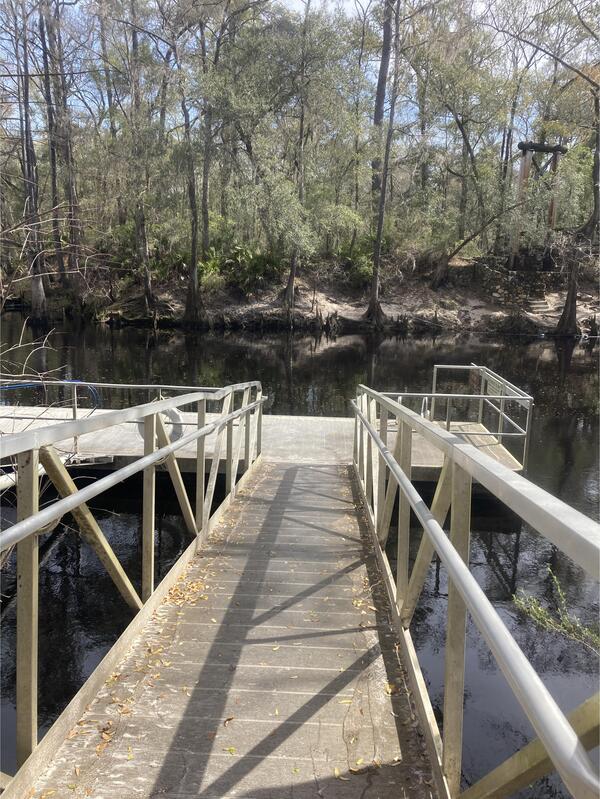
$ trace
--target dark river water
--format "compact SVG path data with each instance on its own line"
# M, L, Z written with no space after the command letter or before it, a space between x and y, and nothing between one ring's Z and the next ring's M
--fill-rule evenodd
M349 402L360 382L382 390L430 390L433 364L479 364L488 366L531 394L535 400L528 478L593 518L598 519L599 487L598 456L598 350L585 346L559 345L549 341L493 341L470 336L404 340L346 336L333 340L276 336L202 336L90 327L82 330L54 331L46 348L30 355L29 368L79 380L219 386L259 378L269 399L266 413L337 416L350 414ZM520 590L536 596L551 609L556 608L556 594L548 568L552 569L565 593L570 613L586 624L597 625L599 607L598 588L561 552L522 524L488 515L474 519L471 561L472 571L563 710L571 710L598 689L598 657L582 645L540 628L517 611L511 597ZM132 617L92 553L61 528L45 543L40 572L40 732L46 730ZM465 697L463 777L467 786L531 739L532 730L475 626L468 627ZM442 710L447 583L444 569L433 564L411 629L436 712ZM139 585L140 520L135 487L103 499L97 515L106 534L134 584ZM9 562L1 585L5 601L2 635L2 771L14 772L14 604L10 599L14 567ZM175 506L162 503L163 515L159 521L158 568L163 575L187 543ZM552 775L519 794L524 797L568 797L558 778ZM22 319L9 313L2 322L3 350L20 339ZM31 351L23 349L5 354L5 368L13 372ZM15 515L4 496L5 526ZM15 394L3 393L2 402L15 402ZM124 401L141 401L143 397L133 395ZM23 340L32 341L28 330Z

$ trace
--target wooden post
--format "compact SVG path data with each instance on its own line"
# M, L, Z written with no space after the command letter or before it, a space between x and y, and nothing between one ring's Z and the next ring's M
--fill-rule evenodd
M202 531L204 522L205 473L205 447L206 437L202 436L197 441L196 466L196 510L195 515L196 527L198 535ZM198 430L206 425L206 399L202 399L197 404L197 418Z
M478 415L478 422L481 424L483 420L484 404L483 396L480 396L479 402ZM484 372L482 372L481 376L480 391L480 395L485 395L486 377Z
M111 577L117 588L129 606L138 611L143 606L142 602L101 530L86 503L83 503L71 511L73 517L79 528L82 537L92 548ZM64 498L77 493L77 487L53 447L42 447L39 453L40 460L49 478L56 488L60 496Z
M39 569L38 546L38 536L33 534L17 544L17 632L16 655L16 749L17 767L21 766L37 745L38 735L37 701L38 697L38 575ZM17 485L17 521L27 519L39 510L38 453L35 449L17 455L18 480Z
M502 444L504 425L504 417L503 415L505 411L505 401L504 397L505 393L505 385L502 383L501 392L502 397L500 401L499 411L498 432L498 440L500 444Z
M423 533L418 552L413 567L406 595L401 614L401 620L404 627L409 627L424 584L434 551L434 548L427 535ZM451 467L451 462L446 455L442 468L431 507L431 513L439 524L443 525L451 503L452 472Z
M195 518L191 507L187 493L175 455L172 453L166 457L165 462L175 490L185 523L189 533L195 536L197 534ZM157 425L157 432L159 448L167 446L171 443L168 436L161 416L157 413L156 417Z
M251 424L252 418L251 411L247 411L243 416L244 432L245 437L244 440L244 472L247 472L251 464ZM248 390L248 395L244 394L246 406L249 402L250 398L249 389Z
M360 480L364 483L365 474L364 471L365 456L364 447L364 426L362 421L357 418L358 428L358 468ZM364 412L363 405L363 396L362 394L358 396L357 400L358 407L361 412Z
M257 421L256 444L256 454L257 458L261 453L262 449L262 407L263 409L262 403L258 405L257 414ZM262 399L262 389L259 389L257 395L257 399Z
M410 503L402 490L399 490L399 497L397 556L397 566L396 593L398 610L401 609L406 596L408 585L410 530ZM400 441L400 454L398 462L403 472L411 479L412 447L412 429L410 423L402 422L398 434Z
M433 370L432 389L431 406L430 421L434 421L435 415L435 408L437 385L437 365L434 365Z
M226 494L232 493L233 485L232 475L233 457L233 420L227 421L226 431Z
M77 420L77 414L78 410L77 403L77 387L73 383L72 388L72 416L73 420ZM78 437L74 435L73 444L75 454L78 450Z
M462 753L464 684L466 629L467 616L465 603L453 582L449 578L448 591L448 611L445 656L445 675L443 741L443 769L449 785L451 796L458 796L460 788ZM452 473L451 528L450 535L451 542L465 563L469 563L472 479L470 475L453 462Z
M371 507L375 518L376 506L374 488L375 481L374 470L373 445L371 435L365 430L367 436L366 461L365 494L367 499L367 503L371 503ZM375 416L376 410L375 401L367 396L367 419L373 426L375 422Z
M154 591L154 544L155 522L155 468L154 464L143 470L143 506L142 529L142 601L146 602ZM155 450L156 440L156 414L144 417L144 455L152 454Z
M387 469L385 461L380 452L378 459L377 490L377 499L375 511L375 529L379 530L379 522L384 506L385 501L386 481ZM382 441L387 447L388 427L388 410L382 406L380 408L380 419L379 434Z

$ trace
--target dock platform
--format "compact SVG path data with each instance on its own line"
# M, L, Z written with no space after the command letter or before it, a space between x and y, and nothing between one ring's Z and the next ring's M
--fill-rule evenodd
M263 433L264 449L271 461L287 461L292 450L297 462L350 463L352 456L354 424L353 419L340 417L314 417L265 414L263 418ZM143 438L136 423L125 423L80 436L77 441L77 456L74 460L73 438L57 443L56 448L63 455L89 468L103 471L119 469L143 456ZM72 409L61 407L0 406L0 436L43 427L72 419ZM483 424L475 422L454 421L448 426L451 432L459 433L470 443L509 469L519 471L523 466L496 437L492 436ZM426 482L438 480L443 462L443 453L415 430L413 434L412 461L413 479ZM196 454L194 445L180 447L176 454L181 472L196 472ZM190 430L197 423L194 413L181 413L184 431ZM208 462L212 461L216 432L206 438L206 455ZM110 412L103 409L90 410L80 409L78 420ZM390 427L388 442L393 449L396 431ZM225 458L221 452L219 472L225 472ZM218 415L208 413L207 420L216 419ZM244 469L243 457L239 468Z

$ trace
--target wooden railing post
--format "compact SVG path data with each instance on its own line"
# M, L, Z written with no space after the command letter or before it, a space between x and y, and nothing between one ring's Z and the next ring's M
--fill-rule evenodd
M365 493L368 505L370 502L373 513L375 517L375 508L376 504L373 491L374 483L374 469L373 444L371 435L365 430L366 438L367 436L366 458ZM373 425L375 422L375 417L376 409L375 400L371 400L370 397L366 397L367 419Z
M452 416L452 400L449 396L447 400L446 419L446 430L449 431L451 426Z
M226 426L226 495L232 493L233 485L232 473L233 459L233 420L230 420Z
M410 504L403 491L399 489L398 537L397 546L397 570L396 591L398 611L402 608L408 588L409 569L410 519ZM397 434L401 438L400 447L400 454L398 460L399 466L409 479L411 479L412 447L412 428L409 423L401 422Z
M486 375L482 372L481 376L480 389L480 395L478 413L478 422L481 424L483 420L484 405L484 401L483 396L485 394L486 380Z
M466 606L455 584L449 578L448 593L448 612L445 654L445 679L443 729L443 768L452 797L457 797L460 791L462 752L464 685L466 634ZM450 535L451 543L467 565L469 561L471 511L471 497L472 479L470 475L455 463L452 463L452 476L451 525Z
M78 409L77 402L77 388L75 384L73 384L72 389L72 416L73 420L77 420ZM73 444L74 452L77 453L78 449L78 437L74 435Z
M252 416L251 411L247 411L243 416L244 432L244 472L247 472L251 464L251 428ZM244 394L245 400L245 405L249 404L250 398L249 388L248 390L248 395Z
M358 468L360 480L364 483L365 474L364 470L365 460L365 450L364 427L362 420L358 420ZM358 398L358 406L362 413L364 411L363 394L360 394Z
M155 468L154 464L143 470L143 503L142 536L142 601L146 602L154 591L154 544L155 522ZM155 450L156 440L156 414L144 417L144 455L152 454Z
M257 414L257 421L256 444L256 454L257 458L261 453L262 449L262 407L263 409L262 403L258 405ZM257 395L257 399L262 399L262 389L259 389Z
M385 461L382 454L379 452L378 461L377 488L377 497L375 509L375 527L378 531L380 527L380 521L385 502L386 480L387 470ZM388 428L388 410L382 406L380 408L380 416L379 435L383 443L387 446Z
M202 531L204 522L205 473L205 447L206 437L202 436L197 441L196 464L196 495L195 512L196 526L198 534ZM198 430L206 425L206 399L202 399L197 404L197 418Z
M498 435L498 440L500 444L502 444L504 427L505 399L504 397L506 388L504 383L501 388L501 397L499 408Z
M33 534L17 544L17 634L16 657L16 751L17 767L21 766L37 745L38 735L38 715L37 711L38 689L38 580L39 566L37 534ZM17 485L17 520L22 521L39 511L38 450L32 450L17 455L18 480Z

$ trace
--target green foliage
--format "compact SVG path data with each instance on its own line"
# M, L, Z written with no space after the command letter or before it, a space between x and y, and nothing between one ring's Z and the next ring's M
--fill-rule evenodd
M280 275L280 263L269 254L257 252L247 245L235 245L223 263L223 271L230 285L243 291L244 293L266 287Z
M226 253L218 252L214 247L210 248L208 257L200 265L200 279L203 289L213 294L228 287L236 289L246 293L267 287L281 275L281 260L269 254L256 251L247 245L234 245Z
M556 575L548 567L548 572L551 578L556 597L555 607L551 609L546 607L535 597L521 592L513 597L513 601L518 610L531 619L541 628L551 632L555 632L581 644L593 652L600 654L600 632L598 628L584 625L581 621L570 614L564 592Z

